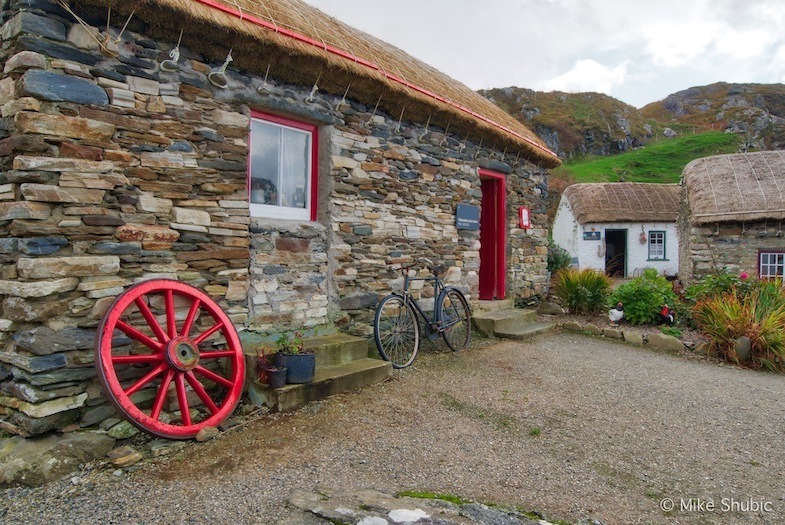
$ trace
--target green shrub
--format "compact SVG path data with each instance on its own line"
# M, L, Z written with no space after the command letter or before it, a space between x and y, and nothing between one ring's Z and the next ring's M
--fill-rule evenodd
M754 368L785 371L785 296L780 287L780 282L759 282L752 291L742 292L734 287L729 292L708 297L698 302L693 309L693 316L699 328L712 339L712 346L719 356L734 363L741 363ZM744 361L736 352L736 339L747 336L750 340L750 358Z
M624 304L624 318L632 324L651 324L659 322L659 313L663 304L675 305L677 300L669 281L652 269L646 269L641 276L620 285L611 295L610 305L614 305L620 301Z
M551 240L548 247L547 262L547 270L553 274L560 270L565 269L570 267L572 263L572 257L566 250Z
M681 338L683 334L682 330L678 329L671 326L665 326L661 328L661 333L675 337L680 339Z
M554 292L568 310L574 314L583 314L596 313L602 310L606 302L610 288L610 281L604 273L591 269L580 270L573 268L567 268L559 271L556 275L554 286Z
M734 274L728 273L727 268L723 268L719 273L708 275L698 282L686 288L684 297L690 301L696 302L714 296L718 296L728 292L735 288L742 295L748 294L757 282L754 278L741 279L738 275Z

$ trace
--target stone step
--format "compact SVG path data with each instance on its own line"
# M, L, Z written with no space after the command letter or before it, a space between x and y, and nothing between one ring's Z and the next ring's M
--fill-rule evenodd
M518 327L506 330L496 331L495 336L501 338L519 340L524 340L532 338L538 335L552 331L554 329L555 325L551 323L543 323L536 322L532 323L528 323Z
M500 310L475 312L472 316L474 326L484 337L494 337L497 332L513 330L526 324L531 323L536 321L536 312L532 309L506 309Z
M367 339L357 337L341 333L340 333L306 339L304 342L304 349L309 350L314 350L316 354L316 365L317 369L321 367L338 365L369 357L369 344Z
M255 380L248 383L248 392L251 402L257 406L266 406L275 412L283 412L293 410L309 402L324 399L332 395L365 387L392 378L393 370L391 364L385 361L365 357L342 364L317 368L312 383L287 385L279 389L270 389L266 384L262 384Z
M510 310L515 308L513 299L509 298L510 299L498 300L480 300L475 303L474 311L485 312L503 310Z

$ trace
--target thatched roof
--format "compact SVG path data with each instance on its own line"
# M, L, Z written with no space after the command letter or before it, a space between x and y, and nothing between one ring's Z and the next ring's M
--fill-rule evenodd
M695 160L686 166L683 173L692 220L697 223L707 223L774 219L778 220L785 219L785 155L780 151L764 151L749 153L712 156Z
M145 33L158 39L176 42L180 31L184 29L183 46L200 53L216 64L220 64L231 47L234 60L231 66L263 75L269 70L270 77L310 87L318 80L319 90L341 96L348 90L347 97L380 109L405 120L426 123L466 136L471 140L530 160L544 167L555 167L561 162L533 132L497 106L459 82L390 45L339 21L300 0L123 0L69 0L73 7L88 7L96 19L112 5L113 22L121 26L130 11L135 10L134 20L129 28L138 28L143 20Z
M578 222L582 224L592 223L623 222L650 223L655 222L675 222L678 216L680 187L676 184L618 183L582 183L568 186L563 194L562 199L567 199Z

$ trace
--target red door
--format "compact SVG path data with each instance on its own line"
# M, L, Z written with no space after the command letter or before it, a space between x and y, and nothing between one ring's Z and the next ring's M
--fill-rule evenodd
M506 191L505 178L501 174L480 170L482 195L480 225L480 244L479 299L484 300L504 299L506 294Z

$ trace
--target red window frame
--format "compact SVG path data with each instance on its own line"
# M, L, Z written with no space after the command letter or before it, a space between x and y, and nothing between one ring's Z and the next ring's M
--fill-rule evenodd
M318 153L319 149L318 130L318 126L316 125L274 114L256 110L251 110L251 118L273 123L309 132L311 137L311 159L310 202L310 221L314 222L317 220L318 212L317 200L318 192ZM251 179L251 152L253 138L250 129L251 124L249 121L248 143L249 153L247 159L247 184L248 200L250 204Z

